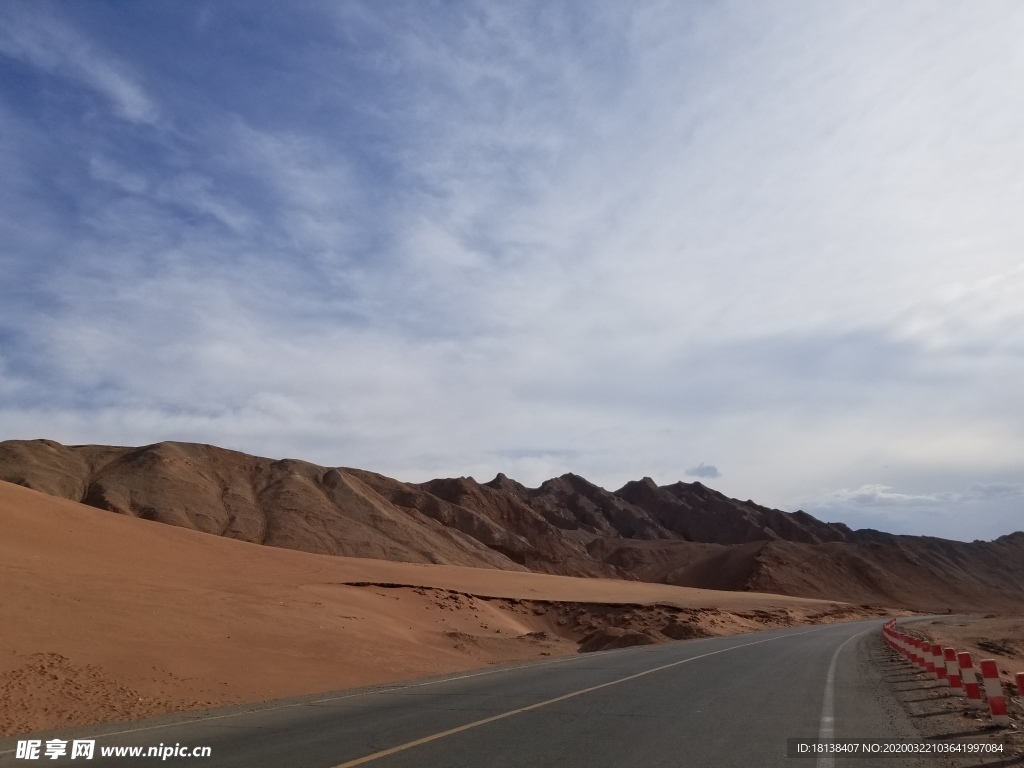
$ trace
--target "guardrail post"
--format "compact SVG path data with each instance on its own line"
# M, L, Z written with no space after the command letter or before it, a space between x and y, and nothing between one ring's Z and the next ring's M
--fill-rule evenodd
M947 677L946 668L944 662L942 647L938 644L932 644L930 648L936 677L937 679L945 681Z
M958 692L962 692L962 680L958 663L956 650L951 647L946 647L944 651L945 666L947 674L947 678L949 686Z
M927 672L932 679L937 679L937 672L935 668L935 662L930 645L922 641L921 648L924 662L924 666Z
M981 709L985 707L982 701L981 691L973 665L971 654L967 652L962 652L958 654L958 662L967 700L968 706L975 709Z
M990 713L994 724L1006 726L1010 724L1007 707L1007 703L1000 680L996 660L989 659L981 661L981 668L985 691L989 706Z
M928 657L930 654L925 653L926 645L921 639L915 639L915 646L917 650L917 663L924 671L928 672ZM934 668L930 672L934 673Z

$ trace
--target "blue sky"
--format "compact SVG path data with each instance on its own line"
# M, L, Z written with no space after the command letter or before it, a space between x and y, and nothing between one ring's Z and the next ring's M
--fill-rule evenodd
M407 480L504 472L530 485L570 470L612 489L647 474L661 483L698 478L731 495L854 525L964 539L990 538L1024 527L1024 102L1024 8L1019 3L611 2L48 3L10 0L0 10L0 437L133 445L176 439L375 470Z

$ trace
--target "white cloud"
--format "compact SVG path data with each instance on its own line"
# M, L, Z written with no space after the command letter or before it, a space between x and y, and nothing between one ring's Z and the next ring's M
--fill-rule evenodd
M861 505L894 504L930 505L945 499L936 494L912 494L896 492L891 487L880 484L867 484L855 489L840 489L825 495L820 501L827 502L850 502Z
M7 5L0 28L0 53L21 60L45 71L75 80L98 92L109 100L119 116L131 122L141 124L154 124L159 118L159 110L154 102L124 65L96 48L86 39L59 18L44 11L40 4L32 4L32 10L12 4Z
M958 501L973 502L986 501L996 499L1024 499L1024 483L1014 483L998 482L996 483L972 483L964 493L959 496Z
M265 76L232 80L230 106L202 82L146 77L156 65L53 16L20 15L16 34L0 32L0 51L100 92L145 140L93 134L70 118L59 127L70 138L56 145L34 145L38 116L22 111L6 200L20 221L46 222L7 234L22 273L17 300L31 309L1 318L25 338L1 354L0 409L10 435L115 443L193 438L265 454L360 465L408 478L504 472L530 484L570 469L612 488L644 474L671 483L700 455L730 469L717 485L732 495L790 509L801 505L911 527L930 510L974 503L996 532L1019 506L1011 490L1024 479L1022 304L1024 107L1008 96L1024 74L1024 13L1014 5L934 9L920 5L679 4L500 7L481 2L434 13L417 6L350 5L297 12L294 29L313 25L330 46L265 37L256 48L215 52L188 38L178 43L215 81L238 58ZM157 120L191 127L186 133L138 130ZM140 84L157 80L182 90L150 96ZM59 194L32 186L58 178ZM38 157L67 151L47 167Z
M884 484L866 484L854 489L844 488L826 492L804 504L807 510L831 520L840 520L859 527L870 527L904 533L922 533L966 540L994 538L1014 530L1021 530L1022 510L1024 506L1024 483L988 482L972 483L966 488L925 493L901 491Z

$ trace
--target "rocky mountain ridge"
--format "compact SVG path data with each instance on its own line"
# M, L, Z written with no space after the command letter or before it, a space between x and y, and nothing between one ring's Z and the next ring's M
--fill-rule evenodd
M540 572L577 576L633 579L715 589L750 590L933 610L1001 610L1024 606L1024 532L990 542L957 542L927 537L899 536L823 522L804 512L789 513L729 498L697 482L658 486L648 477L611 492L569 473L530 489L501 474L485 484L463 477L408 484L366 470L324 467L297 460L272 460L206 445L166 442L143 447L67 446L46 440L0 442L0 480L118 513L171 524L254 543L326 554Z

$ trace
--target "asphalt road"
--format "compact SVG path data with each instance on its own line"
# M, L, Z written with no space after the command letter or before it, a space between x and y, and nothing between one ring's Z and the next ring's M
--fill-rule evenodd
M621 650L483 670L424 681L267 704L261 708L232 710L60 732L60 739L97 739L94 759L16 760L13 739L0 740L0 765L77 765L100 766L189 765L248 768L332 768L359 764L374 768L517 767L776 766L828 768L829 760L787 758L786 738L828 735L830 727L839 738L911 738L913 731L901 710L888 700L877 656L879 620L817 627L806 627ZM210 758L102 758L100 747L176 745L211 747ZM835 764L869 766L872 760L839 760ZM903 761L888 759L877 763L895 768Z

